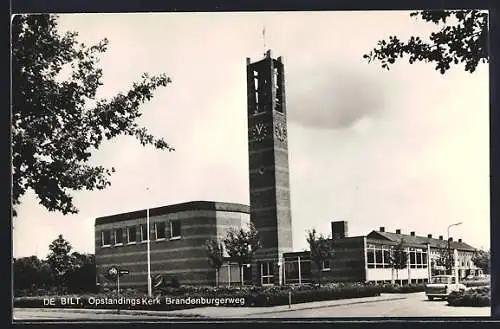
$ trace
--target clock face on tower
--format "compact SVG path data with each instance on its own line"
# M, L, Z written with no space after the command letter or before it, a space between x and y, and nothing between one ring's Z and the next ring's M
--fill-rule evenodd
M274 127L274 131L275 135L281 142L285 142L287 137L287 131L285 125L281 123L277 123Z
M261 141L267 136L268 132L267 126L263 123L257 123L252 130L252 134L256 141Z

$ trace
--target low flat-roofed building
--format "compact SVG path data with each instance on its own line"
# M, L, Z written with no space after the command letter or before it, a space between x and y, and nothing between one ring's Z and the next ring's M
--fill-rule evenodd
M383 226L365 236L348 237L347 222L343 221L332 222L332 237L329 241L334 251L333 259L322 263L320 268L310 260L310 251L285 253L284 282L291 284L307 283L316 281L319 276L318 270L320 270L322 281L347 282L385 282L398 281L402 283L420 283L427 282L433 275L445 272L445 268L438 265L437 259L449 250L453 255L454 264L452 270L453 274L461 279L470 274L481 273L471 260L476 249L460 240L455 241L451 238L447 241L441 236L437 239L431 235L423 236L417 236L414 231L409 234L402 234L400 229L394 232L386 232ZM391 251L403 240L403 249L408 255L407 265L402 269L393 269L390 260Z
M216 280L215 269L210 266L205 245L206 241L215 238L222 239L230 228L241 228L249 223L249 206L240 204L205 201L194 201L149 209L150 223L150 262L152 277L159 274L176 279L182 284L189 285L214 285ZM95 220L95 251L97 274L97 282L102 286L111 286L115 284L105 279L105 274L108 269L114 266L130 271L128 275L121 276L120 281L122 287L147 288L147 209L108 216L100 217ZM240 281L238 267L229 268L227 263L221 271L220 279L223 284L228 280L235 282Z

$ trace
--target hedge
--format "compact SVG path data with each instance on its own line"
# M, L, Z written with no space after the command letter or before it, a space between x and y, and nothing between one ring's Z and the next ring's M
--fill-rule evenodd
M213 298L222 299L229 298L245 300L237 304L220 305L216 306L233 306L260 307L284 305L289 304L289 294L291 294L291 300L293 304L319 301L378 296L382 293L412 293L425 291L425 284L396 285L386 284L382 285L359 283L327 283L320 286L308 285L263 287L259 286L231 287L183 286L176 288L164 288L155 292L154 305L144 304L142 300L149 300L144 293L131 288L121 290L120 297L131 300L140 300L136 305L120 305L120 309L153 310L176 310L204 306L199 304L170 304L166 303L167 298L180 300L207 299ZM112 298L118 298L116 291L110 291L93 294L74 295L66 294L54 295L53 289L46 294L39 290L14 299L14 307L35 307L81 308L117 309L116 303L96 305L91 302L97 299ZM69 297L80 298L80 304L76 305L62 304L62 300ZM48 305L44 306L43 301L55 297L55 305Z
M387 284L381 286L381 292L384 293L411 293L424 292L425 290L426 285L427 284L424 283L420 284L398 285Z
M214 305L213 301L209 304L200 304L200 301L216 298L217 300L226 299L239 300L239 303L221 304L215 306L233 306L260 307L284 305L289 304L289 293L291 293L291 300L292 304L329 300L379 296L381 287L373 285L352 284L345 285L318 287L305 286L297 287L261 287L227 288L217 289L210 287L184 287L161 292L151 299L155 302L151 305L146 302L151 300L141 293L128 289L121 292L120 297L130 300L137 300L136 305L120 305L120 309L151 310L174 310ZM28 297L18 297L14 299L14 307L36 308L43 307L117 309L117 303L96 305L93 301L108 298L117 298L116 293L106 294L101 293L93 295L67 295L63 297L46 296ZM197 304L170 304L166 303L167 298L181 300L197 300ZM67 303L62 303L63 298L73 297L73 301L76 302L76 297L80 297L80 303L76 305L71 305ZM46 302L50 297L54 298L55 305L44 305L44 297Z
M490 284L490 280L486 279L482 279L478 280L465 280L461 282L467 287L482 287L489 286Z
M467 290L463 292L452 292L448 297L448 304L452 306L462 306L483 307L491 305L491 294L490 287L482 287L480 288L475 288Z

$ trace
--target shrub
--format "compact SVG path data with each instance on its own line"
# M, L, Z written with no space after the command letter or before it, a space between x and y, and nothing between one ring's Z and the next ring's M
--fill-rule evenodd
M425 290L426 283L422 283L420 284L399 285L393 284L387 284L381 285L381 292L384 293L413 293L426 291Z
M482 307L491 305L491 293L489 287L481 287L467 290L463 292L452 292L448 297L448 304L452 306L465 306Z

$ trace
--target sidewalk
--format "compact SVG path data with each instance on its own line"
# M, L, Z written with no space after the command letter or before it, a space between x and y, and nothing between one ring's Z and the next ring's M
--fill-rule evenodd
M170 315L191 316L219 318L243 318L250 315L262 315L264 318L266 314L281 312L287 312L299 310L313 309L339 306L360 304L396 300L407 299L411 294L382 294L381 296L357 298L350 299L332 300L313 302L296 304L292 304L291 307L287 305L268 307L207 307L174 311L166 312Z
M272 313L311 309L369 303L408 299L411 294L382 294L381 296L336 300L321 301L308 303L292 304L291 307L285 305L270 307L203 307L190 309L171 311L153 311L131 310L120 310L120 314L126 315L163 316L166 318L195 318L199 319L208 318L243 318L247 316L261 315L264 317L268 314ZM30 309L36 312L50 312L56 310L59 312L67 312L89 314L117 314L117 310L107 309L65 309L42 308L38 309Z

